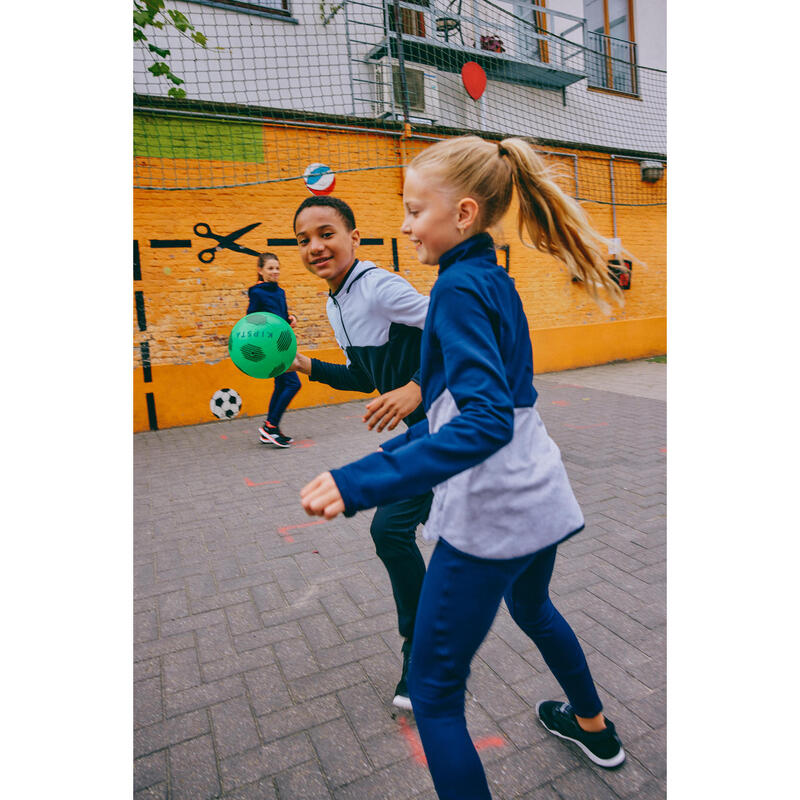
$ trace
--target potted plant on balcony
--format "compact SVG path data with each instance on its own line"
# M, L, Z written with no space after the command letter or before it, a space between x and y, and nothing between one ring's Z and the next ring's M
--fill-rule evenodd
M480 47L485 50L500 53L506 52L502 41L497 35L480 35Z

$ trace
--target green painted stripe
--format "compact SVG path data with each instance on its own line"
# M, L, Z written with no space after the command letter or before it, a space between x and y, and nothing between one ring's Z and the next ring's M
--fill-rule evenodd
M262 126L258 124L172 118L134 114L134 156L265 163Z

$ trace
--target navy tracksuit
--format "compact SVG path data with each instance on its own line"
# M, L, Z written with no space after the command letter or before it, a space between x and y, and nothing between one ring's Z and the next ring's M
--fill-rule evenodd
M288 322L289 318L286 298L284 290L275 282L264 281L256 284L248 289L249 302L247 314L258 312L267 312L277 315ZM277 376L274 380L274 388L268 408L267 420L273 426L278 427L281 417L293 398L301 388L301 381L293 370Z
M347 359L344 365L312 359L310 380L322 382L336 389L369 393L377 389L381 394L403 386L412 381L419 382L420 343L429 300L399 275L376 267L372 262L356 260L337 291L328 295L327 313L337 341ZM415 540L417 526L427 520L432 500L430 488L377 506L370 530L378 555L388 572L397 609L399 633L406 639L413 639L415 619L426 566ZM404 419L408 425L426 419L421 405Z
M497 263L493 240L485 232L462 242L442 256L421 341L421 386L426 418L382 445L382 450L331 472L344 500L346 515L434 488L434 499L424 534L426 539L439 539L430 560L419 604L408 681L415 718L437 793L442 800L489 800L490 794L481 762L468 734L464 712L464 696L472 658L486 636L503 599L516 623L534 641L577 714L591 718L603 709L582 650L572 629L552 604L548 591L558 543L582 529L584 520L568 480L557 446L550 439L535 408L531 341L526 316L512 280Z

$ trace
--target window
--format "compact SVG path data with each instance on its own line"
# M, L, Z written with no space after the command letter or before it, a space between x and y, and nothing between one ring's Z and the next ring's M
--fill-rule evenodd
M608 89L628 94L638 94L636 66L636 45L634 40L633 25L632 0L584 0L584 15L586 19L586 44L589 52L586 53L588 82L591 87Z
M401 29L403 34L421 37L426 37L424 12L414 10L401 5L400 9ZM395 10L393 0L387 0L390 31L397 31L395 15ZM426 7L430 4L428 0L404 0L405 3Z
M258 11L272 13L290 17L289 0L192 0L197 3L221 7L229 7L233 9L240 9L246 11Z

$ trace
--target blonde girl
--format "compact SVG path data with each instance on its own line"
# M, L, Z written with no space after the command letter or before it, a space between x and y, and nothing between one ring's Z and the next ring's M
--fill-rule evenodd
M527 319L512 280L498 264L489 231L507 212L515 189L519 203L518 232L523 243L556 257L595 299L620 299L619 289L608 273L606 243L591 227L581 208L558 187L547 167L525 140L511 137L498 143L464 136L434 145L412 160L405 179L403 232L410 238L422 263L439 266L421 342L421 386L426 419L384 444L381 451L315 478L300 493L306 513L332 518L434 489L434 500L425 530L426 538L438 540L430 561L418 608L409 675L410 698L436 791L442 800L487 800L491 796L480 760L469 737L464 716L464 694L471 661L504 599L513 619L536 644L567 697L567 702L542 701L536 706L539 719L549 731L576 744L595 764L608 768L620 765L626 757L612 723L605 716L583 652L574 632L549 600L548 589L558 544L583 529L585 522L568 480L558 448L547 433L535 407L531 342Z

